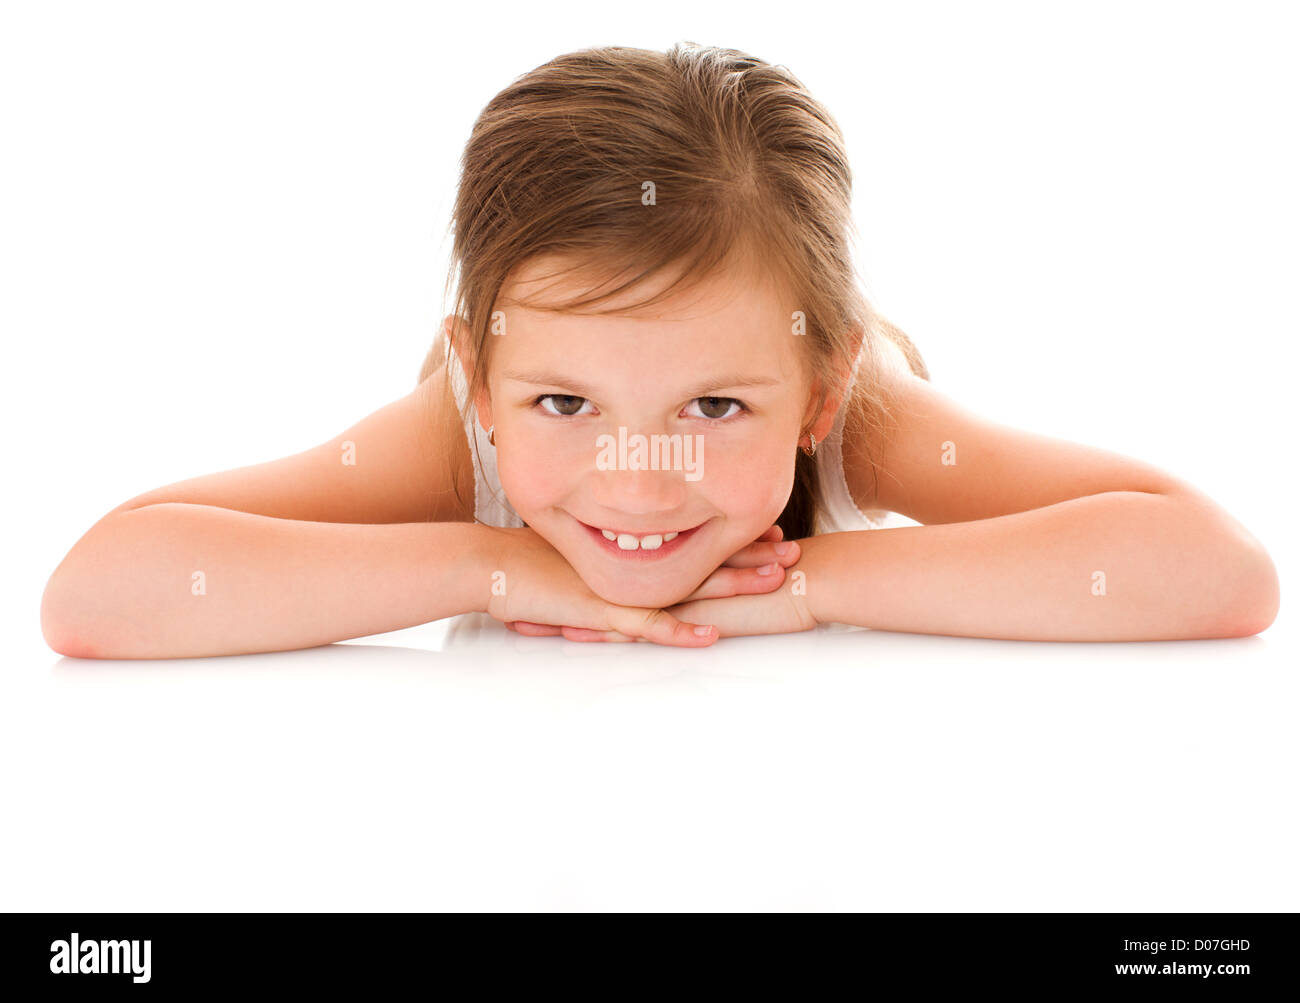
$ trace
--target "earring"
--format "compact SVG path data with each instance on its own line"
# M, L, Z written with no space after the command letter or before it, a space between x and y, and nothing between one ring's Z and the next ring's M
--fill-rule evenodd
M811 456L815 454L817 444L814 436L810 430L807 437L809 437L810 445L806 447L802 446L800 447L806 455Z
M494 430L495 426L493 424L489 429L489 442L491 445L495 445L494 434Z

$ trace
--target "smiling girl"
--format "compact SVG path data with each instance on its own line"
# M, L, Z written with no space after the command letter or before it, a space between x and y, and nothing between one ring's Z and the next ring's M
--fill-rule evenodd
M275 461L184 481L137 496L107 514L80 539L51 576L42 603L42 630L55 651L79 657L158 658L284 650L384 632L469 612L486 612L521 633L704 647L721 636L799 631L827 621L909 632L1040 640L1133 640L1243 636L1266 629L1279 607L1276 570L1258 540L1194 487L1140 461L981 419L937 391L912 341L873 310L860 290L849 251L851 176L841 135L830 115L787 70L731 50L681 44L666 53L612 46L564 55L517 79L484 108L467 143L453 216L455 301L412 392L316 448ZM891 511L919 524L882 526Z

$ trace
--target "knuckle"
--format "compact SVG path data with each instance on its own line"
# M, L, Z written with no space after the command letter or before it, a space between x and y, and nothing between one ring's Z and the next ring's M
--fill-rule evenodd
M659 626L663 621L666 615L662 609L648 609L643 617L642 625L647 631L652 630Z

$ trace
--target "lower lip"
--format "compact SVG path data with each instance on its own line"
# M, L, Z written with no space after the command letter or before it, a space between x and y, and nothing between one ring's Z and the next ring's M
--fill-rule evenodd
M603 549L620 558L632 561L653 561L667 558L676 552L691 539L700 526L681 532L672 540L662 543L659 548L651 550L644 549L639 546L634 550L624 550L618 546L617 540L612 541L606 538L601 530L580 522L583 527Z

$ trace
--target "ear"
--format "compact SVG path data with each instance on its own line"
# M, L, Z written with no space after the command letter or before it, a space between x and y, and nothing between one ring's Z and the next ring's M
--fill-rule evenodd
M818 444L823 443L829 435L834 423L837 412L845 396L843 392L829 393L821 410L816 417L810 429ZM818 384L814 383L813 397L814 401L819 391ZM801 429L800 444L802 444L803 435Z
M851 334L850 343L851 357L838 366L838 384L829 392L821 410L812 422L811 431L817 442L822 444L829 435L834 423L837 412L848 396L852 388L850 382L853 376L854 365L862 348L863 331L855 328ZM820 379L814 379L811 397L815 402L822 386Z
M464 374L468 386L476 364L476 358L470 342L470 333L468 328L460 318L453 314L444 318L443 329L444 335L451 344ZM490 397L486 386L475 396L475 404L480 424L485 431L493 425Z

